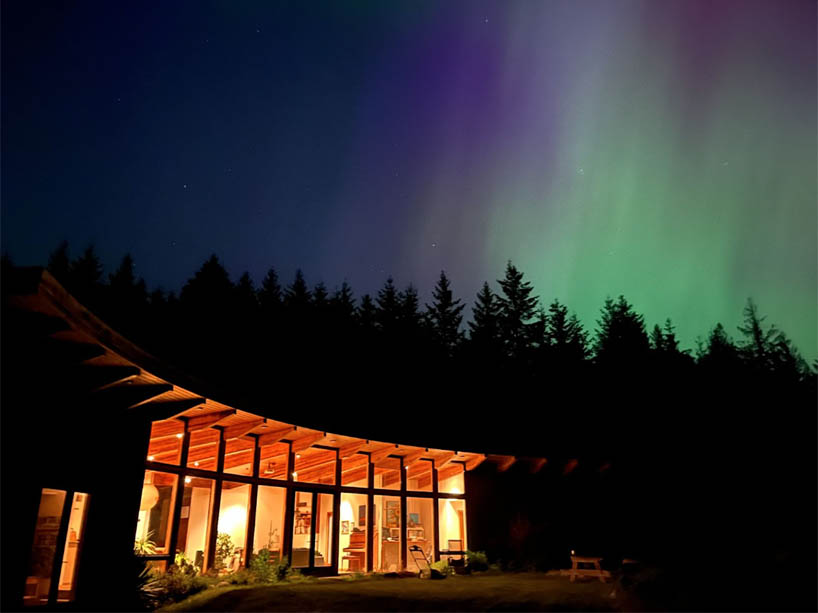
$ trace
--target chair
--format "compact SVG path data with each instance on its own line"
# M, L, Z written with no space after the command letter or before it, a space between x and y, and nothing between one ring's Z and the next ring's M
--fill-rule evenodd
M463 549L463 541L460 539L448 539L448 551L449 555L448 560L449 565L455 567L465 567L465 559Z

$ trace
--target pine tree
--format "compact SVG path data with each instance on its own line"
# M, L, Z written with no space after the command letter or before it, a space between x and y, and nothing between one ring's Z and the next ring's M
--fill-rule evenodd
M146 314L148 303L147 289L144 280L136 277L132 256L126 253L116 271L109 276L105 314L114 326L122 331L137 334L144 324L143 320Z
M420 325L422 317L419 308L419 302L418 293L415 287L410 283L405 290L399 293L398 297L399 305L399 320L401 332L405 335L414 333Z
M536 313L538 297L532 295L533 288L529 282L523 280L523 274L509 261L507 265L504 278L498 281L503 292L503 296L499 297L500 311L500 330L507 355L512 358L522 358L530 348L533 337L533 332L530 322Z
M775 326L765 329L763 324L766 317L759 316L757 307L752 299L748 298L744 311L744 322L738 328L745 338L744 342L740 344L739 350L747 364L752 368L759 370L771 370L773 348L779 333Z
M305 280L302 272L299 268L296 272L293 283L286 289L283 300L283 304L292 312L296 312L305 313L310 305L312 297Z
M328 306L329 303L328 292L324 283L320 282L315 285L312 291L312 304L315 309L320 312L324 311Z
M260 289L258 293L261 307L265 313L272 314L278 311L282 304L282 291L279 283L278 276L274 268L271 267L264 278Z
M500 304L498 298L491 290L487 282L485 282L477 295L472 314L472 320L468 322L470 332L469 343L475 353L483 356L492 355L498 358L501 345L500 326Z
M343 281L341 288L336 290L330 300L330 307L335 317L336 321L351 323L354 317L355 311L355 299L352 290L347 281Z
M375 321L377 326L380 331L386 334L393 334L397 331L401 313L400 297L391 275L387 280L383 287L379 290L376 301L377 308L375 315Z
M63 240L49 256L47 269L57 281L67 288L70 283L69 274L70 268L69 245L67 240Z
M249 274L246 270L239 279L235 287L236 307L240 313L246 316L254 316L259 308L259 298L253 281Z
M369 294L363 294L360 305L356 310L355 314L358 324L363 331L374 331L377 324L377 309L373 300Z
M601 312L602 316L598 323L595 347L595 358L598 363L617 368L626 368L634 363L643 363L647 358L651 346L645 329L643 316L635 312L624 296L620 295L615 303L611 298L607 298Z
M426 305L426 315L432 335L433 341L438 348L444 355L451 357L462 341L463 334L460 330L460 325L462 321L462 311L464 307L460 299L454 300L449 281L444 271L441 271L440 276L433 292L433 305Z
M226 315L233 296L234 288L228 273L214 253L194 275L183 287L180 296L181 303L188 309L192 309L202 312L215 312L220 311Z
M548 312L543 316L543 348L549 356L549 361L553 363L570 364L575 364L585 360L588 354L587 343L587 336L581 323L575 313L569 316L567 307L555 299L549 306Z
M100 304L100 296L102 289L102 266L92 243L84 250L83 254L70 263L68 276L70 292L82 303L94 311Z

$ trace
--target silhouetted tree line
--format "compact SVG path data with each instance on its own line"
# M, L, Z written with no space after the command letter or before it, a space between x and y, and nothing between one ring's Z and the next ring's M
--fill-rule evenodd
M645 394L702 381L730 386L772 384L780 390L804 385L814 390L816 375L784 332L766 324L752 300L748 300L737 341L719 323L692 351L680 348L671 319L648 330L643 317L623 296L606 299L592 333L557 299L544 307L521 271L509 261L497 292L486 281L475 298L471 320L464 323L464 301L455 297L450 281L442 271L428 304L421 304L414 285L399 289L390 276L376 295L356 297L346 281L331 291L321 282L310 287L300 269L290 283L284 284L272 267L258 287L246 271L234 282L215 254L205 261L178 293L152 289L136 275L132 257L126 254L115 271L106 277L92 245L72 259L65 241L51 253L47 268L70 292L112 326L139 345L193 375L229 386L239 385L259 397L277 396L287 387L291 401L338 408L345 397L352 402L365 402L360 389L369 389L386 403L423 406L444 416L454 397L447 395L435 396L431 389L458 389L456 397L466 402L528 397L541 409L589 393L596 399L623 393L634 400L633 386L642 388Z

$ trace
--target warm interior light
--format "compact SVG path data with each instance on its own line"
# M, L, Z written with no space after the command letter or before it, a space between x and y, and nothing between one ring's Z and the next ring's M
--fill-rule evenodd
M458 495L462 494L462 492L457 487L453 487L450 493Z
M572 548L571 553L571 555L575 555L575 552Z
M198 461L194 461L194 466L197 467L199 466L199 462Z
M157 502L159 498L159 493L157 488L152 484L144 484L142 494L140 505L140 511L146 511L151 509Z
M184 480L186 484L192 483L191 482L192 480L190 476L186 476Z
M151 455L147 457L148 461L154 461L154 457L155 456Z
M296 455L295 453L295 458L298 459L300 459L301 455L297 453Z
M297 472L293 472L292 474L293 478L297 478Z
M183 434L181 433L177 433L176 436L177 439L181 439L183 436Z

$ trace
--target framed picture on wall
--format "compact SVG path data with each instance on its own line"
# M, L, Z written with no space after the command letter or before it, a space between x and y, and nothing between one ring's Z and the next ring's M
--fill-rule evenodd
M366 505L360 505L358 508L358 527L366 527L366 518L367 516Z
M408 516L408 527L412 527L417 526L420 524L419 514L417 513L409 513Z
M351 523L347 520L345 520L341 522L341 534L345 534L343 535L349 534L349 523Z
M385 502L385 513L386 527L392 528L393 527L400 527L400 501L390 500Z

